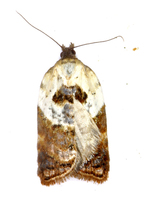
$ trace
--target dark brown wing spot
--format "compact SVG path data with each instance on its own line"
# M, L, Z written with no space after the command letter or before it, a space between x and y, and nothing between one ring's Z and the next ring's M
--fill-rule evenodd
M75 88L76 88L75 97L75 98L81 102L82 103L84 103L87 98L87 96L86 92L83 91L80 87L76 85Z
M77 85L69 87L68 87L64 85L62 85L62 86L54 95L52 100L56 103L59 103L60 104L64 102L65 101L69 101L67 102L73 103L73 97L74 97L82 103L84 103L86 101L87 97L86 91L85 93L78 85Z

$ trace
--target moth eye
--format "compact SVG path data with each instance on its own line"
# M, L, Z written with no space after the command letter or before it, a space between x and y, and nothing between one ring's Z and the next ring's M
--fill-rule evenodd
M75 50L72 49L71 52L74 56L76 54Z
M61 52L60 56L62 59L63 55L63 52Z

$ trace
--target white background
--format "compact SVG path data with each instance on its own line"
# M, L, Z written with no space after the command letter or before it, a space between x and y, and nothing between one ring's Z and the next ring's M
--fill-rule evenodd
M143 19L144 21L143 1L122 0L118 1L111 0L107 1L77 0L70 1L62 0L33 0L14 0L0 1L0 112L0 200L13 199L17 200L46 199L56 199L60 200L73 199L99 199L97 200L112 199L121 200L134 199L143 200L144 196L143 190L144 186L144 97L144 30ZM81 47L76 49L77 57L85 64L92 68L97 75L101 83L105 99L107 115L110 159L110 172L108 181L100 185L92 182L88 182L71 178L59 185L55 185L48 187L41 185L37 173L37 105L39 86L43 76L46 71L55 64L59 57L61 50L58 45L41 33L37 31L30 26L14 11L18 10L28 21L51 36L61 44L68 46L72 41L75 45L96 41L103 40L120 35L124 37L125 42L120 38L114 40L110 42ZM133 51L135 47L139 49Z

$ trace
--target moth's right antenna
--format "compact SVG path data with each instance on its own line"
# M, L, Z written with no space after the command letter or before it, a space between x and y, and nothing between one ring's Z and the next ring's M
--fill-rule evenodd
M56 41L51 37L44 32L34 26L27 21L20 13L16 11L28 24L37 30L41 32L51 39L56 43L62 48L62 46Z
M83 46L97 43L101 43L110 41L119 37L121 37L123 40L124 42L124 38L123 37L119 35L120 36L116 36L116 37L105 40L101 41L94 42L82 44L77 46L74 46L74 48L80 47Z

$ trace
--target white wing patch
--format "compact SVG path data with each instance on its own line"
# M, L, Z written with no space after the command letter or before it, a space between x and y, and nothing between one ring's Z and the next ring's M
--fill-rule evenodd
M55 104L52 100L52 98L55 93L62 85L63 84L67 86L67 87L76 85L76 84L84 90L88 96L86 103L84 104L83 105L88 112L89 112L92 117L92 118L96 116L99 111L104 104L104 101L101 87L99 84L98 78L96 76L91 70L91 69L86 66L80 61L76 59L74 64L70 62L64 63L61 62L63 61L58 61L55 66L48 71L45 75L42 81L43 86L40 90L38 104L42 111L44 112L45 116L55 124L63 124L62 107L55 105Z

